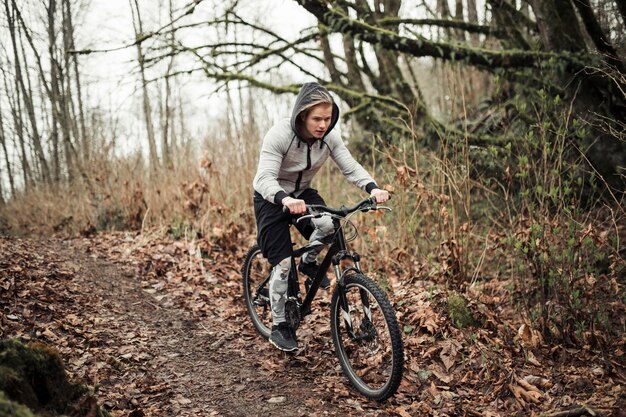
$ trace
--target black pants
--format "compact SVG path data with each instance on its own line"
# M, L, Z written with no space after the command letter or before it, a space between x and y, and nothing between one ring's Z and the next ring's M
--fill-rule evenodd
M273 267L282 260L291 256L293 248L289 228L292 223L293 216L283 212L283 206L274 204L264 199L256 190L254 193L254 208L257 225L257 241L263 254L269 261ZM297 198L304 200L306 204L317 204L326 205L323 199L318 193L316 189L308 188L301 193ZM296 227L305 238L308 240L315 228L309 219L296 223Z

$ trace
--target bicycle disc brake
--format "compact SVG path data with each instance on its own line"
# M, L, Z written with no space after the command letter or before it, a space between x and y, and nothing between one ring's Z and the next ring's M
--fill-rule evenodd
M370 342L376 338L378 334L377 330L373 324L370 320L364 320L360 325L357 333L355 339L357 343L365 344Z
M300 306L300 302L294 297L289 297L285 304L285 316L286 322L290 325L293 330L296 330L299 326L301 319Z

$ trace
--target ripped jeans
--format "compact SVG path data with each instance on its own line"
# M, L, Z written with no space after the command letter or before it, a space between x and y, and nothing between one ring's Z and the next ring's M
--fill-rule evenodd
M288 282L288 278L291 267L291 257L286 257L274 266L269 284L269 296L271 305L273 326L286 321L285 316L285 304L287 300ZM321 240L333 233L333 226L331 218L325 216L318 219L312 219L311 222L315 228L308 242L312 243L317 240ZM317 256L324 247L319 245L316 249L306 253L303 257L303 262L314 262Z

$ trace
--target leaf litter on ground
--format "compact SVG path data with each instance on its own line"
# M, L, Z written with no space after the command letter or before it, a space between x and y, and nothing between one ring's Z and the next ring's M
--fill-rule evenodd
M271 407L299 407L306 413L316 403L316 411L350 415L462 415L475 416L538 415L580 409L583 405L598 415L610 415L624 409L624 340L603 354L587 345L577 349L547 345L505 300L508 293L506 284L490 281L480 290L470 286L465 295L481 326L457 328L447 314L448 290L435 279L427 281L409 280L402 276L392 276L389 290L401 327L406 331L404 340L406 361L404 378L397 394L385 403L369 401L357 393L341 374L330 338L328 315L329 294L322 292L298 332L302 350L293 356L284 355L257 336L247 316L241 292L240 266L252 237L222 230L221 236L231 235L244 244L221 246L210 240L183 241L144 234L110 233L79 239L26 240L0 238L1 338L18 337L43 341L56 347L67 362L70 375L96 387L103 404L116 416L134 411L148 416L168 412L190 415L232 415L207 395L208 389L227 392L237 386L234 394ZM232 356L236 367L250 367L256 370L226 381L197 381L199 369L214 371L217 358L194 353L204 348ZM306 386L305 395L293 399L294 386ZM269 384L281 388L276 392L266 392ZM269 399L283 397L285 401L269 403ZM157 316L162 324L150 326ZM114 279L125 281L121 289ZM208 379L221 377L204 374Z

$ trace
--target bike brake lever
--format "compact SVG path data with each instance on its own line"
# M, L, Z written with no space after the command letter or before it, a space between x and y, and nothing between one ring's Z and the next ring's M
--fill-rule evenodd
M318 214L308 214L310 215L305 215L300 217L296 219L296 223L298 223L303 220L305 219L312 218L316 218L321 216Z
M372 210L376 210L377 208L377 203L375 201L370 201L362 206L358 211L365 212ZM372 200L374 200L373 199L369 199Z

